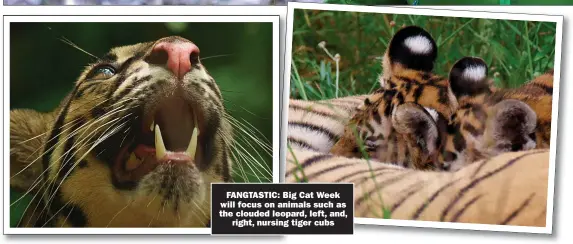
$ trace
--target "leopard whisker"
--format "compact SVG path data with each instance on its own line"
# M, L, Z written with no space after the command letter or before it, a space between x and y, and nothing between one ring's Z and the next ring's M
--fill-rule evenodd
M59 127L58 129L62 129L72 123L79 122L81 118L82 117L79 117ZM94 99L87 101L78 106L77 109L81 108L86 105L91 104L92 101L100 98L94 98ZM42 133L39 135L32 138L21 142L18 144L25 143L28 141L32 140L48 133L49 131ZM30 156L37 152L37 151L41 149L42 148L39 148L34 151L34 152L30 154ZM65 130L56 135L60 136ZM55 139L53 138L47 141L46 142L46 143L51 141ZM55 120L52 120L51 123L55 123ZM27 160L30 158L29 157L25 159ZM96 105L94 106L100 106L98 105L100 104ZM103 101L107 101L107 99ZM36 160L32 161L33 162Z
M240 172L244 178L245 179L247 179L247 177L245 173L245 170L240 162L239 157L243 157L243 155L241 154L237 155L235 151L231 150L230 149L231 158L232 156L234 163L235 161L234 165L238 165ZM229 138L226 136L228 135L221 135L226 144L230 143L229 142ZM235 171L233 166L232 172L233 171Z
M130 203L133 203L134 200L133 200L129 202L128 202L125 207L124 207L117 212L112 218L106 226L107 229L109 226L118 215L126 209L127 209L128 206L132 204Z
M250 138L238 137L235 140L230 143L232 151L233 150L243 150L246 152L248 152L245 147L241 145L246 144L249 148L253 149L258 157L261 161L265 161L264 160L263 156L262 156L254 145L247 140ZM272 173L259 161L255 160L254 156L252 158L257 165L263 168L265 168L266 172L264 173L272 175ZM251 138L255 143L260 145L260 142L255 138ZM269 152L267 152L268 157L273 155ZM262 173L264 172L260 172L258 173Z
M65 37L61 37L60 40L65 43L78 50L96 59L100 59L98 57L92 54L81 48L70 40Z
M197 208L203 216L203 217L207 218L209 217L200 207L197 203L195 199L192 199L191 201ZM205 225L204 223L201 224Z
M54 167L53 165L49 165L32 183L33 185L19 198L11 204L11 206L21 200L27 195L41 182L42 182L42 178L50 169L50 168ZM76 135L82 128L83 127L80 127L75 130L68 135L61 141L66 141L70 138ZM44 153L34 160L35 161L39 159L48 152L44 152ZM51 149L57 146L59 146L62 144L56 144L49 149ZM40 189L41 189L46 185L45 181L44 183ZM63 155L58 158L59 161L64 155ZM24 171L20 171L19 173L20 173ZM26 166L29 167L30 165ZM13 177L16 176L15 174Z
M256 162L256 160L254 156L245 149L242 145L238 144L233 144L236 145L241 149L245 150L244 152L238 151L236 152L240 153L238 154L244 156L245 162L248 162L249 159L251 159ZM248 163L246 164L248 168L254 171L253 166L252 168L251 164ZM257 179L260 181L258 182L262 182L260 178L260 177L257 176ZM259 173L263 173L261 171L257 170ZM236 162L239 164L240 164L240 162Z
M47 220L46 221L41 227L42 228L48 223L62 210L69 204L71 203L71 200L68 200L62 207Z
M97 144L101 143L101 142L106 139L100 139L103 137L108 137L114 133L116 132L114 131L111 132L103 135L100 135L100 138L93 143L92 144L91 148L86 151L83 156L76 160L76 161L70 168L62 178L65 179L85 157L89 152L94 149ZM54 192L53 193L49 198L47 202L51 203L57 192L63 183L65 181L61 180L59 184L56 188L55 190L49 189ZM94 132L98 129L113 121L120 120L124 118L125 117L121 117L113 120L99 127L91 133L90 134L92 137L95 136ZM61 157L57 160L60 160L63 156L68 154L70 152L68 151L64 153L63 153ZM62 167L61 166L58 170L57 175L59 175L62 169ZM86 137L82 142L88 140L85 140L89 137ZM77 149L74 153L74 156L78 151ZM68 163L66 162L62 162L62 164ZM114 124L113 123L110 127L114 126ZM78 143L74 143L75 146ZM70 158L74 158L72 155ZM86 142L87 143L90 141ZM47 188L46 191L48 190Z
M158 194L157 192L147 205L146 207L148 208L150 204L154 201Z
M57 143L51 147L43 153L40 155L29 164L21 170L12 176L10 177L12 178L17 176L21 173L25 171L27 169L35 162L44 156L48 151L53 149L57 146L58 146L62 145ZM94 121L93 120L90 124L82 125L84 126L78 128L71 133L70 132L71 135L67 137L65 141L76 134L79 131L83 129L83 127L90 125L94 123L99 122L99 120L104 118L99 118ZM62 131L53 138L47 141L48 142L55 140L55 138L65 132L67 130L63 130L65 131ZM34 152L30 154L30 156L32 155L39 150L43 149L41 148L37 148ZM75 118L77 119L72 120L77 122L81 121L80 118ZM108 113L114 112L113 111L113 110L107 113L110 115L110 116L113 115ZM71 123L70 121L68 124ZM28 159L29 158L25 159L28 160Z
M65 179L75 168L84 158L90 152L95 148L95 146L105 140L105 138L101 140L101 137L107 137L116 132L113 131L109 133L101 136L100 135L100 139L92 144L92 147L80 158L73 164L63 177ZM63 183L63 179L58 186L53 192L52 196L47 201L51 204L55 195ZM125 124L123 124L115 128L120 128ZM58 175L61 170L63 168L59 168ZM113 124L109 127L114 126Z
M232 56L235 54L222 54L220 55L214 55L201 58L200 59L201 61L209 59L223 57Z
M206 225L201 218L197 212L198 211L191 210L190 213L196 217L198 217L197 219L200 221L203 226L207 226ZM198 208L201 212L202 211L199 207L197 203L196 204L195 200L191 200L191 202L197 206L197 210Z
M150 227L153 221L157 218L158 218L160 213L161 213L162 209L163 208L158 208L158 210L156 216L152 218L148 225L148 227ZM164 205L163 206L164 208Z

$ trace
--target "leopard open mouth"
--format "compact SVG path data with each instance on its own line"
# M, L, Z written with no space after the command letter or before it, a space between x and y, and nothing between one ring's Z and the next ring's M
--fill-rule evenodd
M120 150L115 159L114 166L114 172L119 181L138 181L157 167L161 165L171 164L180 165L191 165L201 161L201 157L203 136L201 135L202 121L200 110L195 108L192 104L181 97L177 96L172 96L164 99L148 112L143 113L140 130L136 132L134 139Z

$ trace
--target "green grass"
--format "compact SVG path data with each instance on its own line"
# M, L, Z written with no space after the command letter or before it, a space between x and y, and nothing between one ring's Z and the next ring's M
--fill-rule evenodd
M295 10L293 28L292 68L291 83L291 98L314 100L335 98L338 90L338 97L369 93L378 87L377 78L382 71L381 59L390 39L399 28L406 25L418 25L429 31L439 45L438 56L435 67L435 72L441 75L447 75L454 62L465 56L477 56L483 58L490 67L490 76L497 86L506 88L518 86L552 68L554 63L556 24L547 22L520 21L405 15L313 10ZM326 49L333 55L340 54L338 85L336 85L336 62L318 44L326 41Z
M477 56L485 60L490 68L489 75L498 87L509 88L518 86L553 68L556 28L555 23L462 18L366 13L357 13L338 11L304 10L294 10L291 88L291 98L309 100L322 100L353 95L370 93L379 86L377 78L382 72L381 59L391 38L397 30L406 25L417 25L429 31L436 41L439 49L434 71L438 74L447 76L451 67L456 61L465 56ZM392 218L390 210L385 205L380 191L376 196L364 196L366 200L370 200L379 203L370 209L375 217L388 219ZM355 132L359 146L369 167L374 184L379 188L379 183L372 171L371 163L364 151L362 140Z

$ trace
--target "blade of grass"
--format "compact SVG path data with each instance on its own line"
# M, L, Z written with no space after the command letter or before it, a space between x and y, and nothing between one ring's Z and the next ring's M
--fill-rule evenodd
M529 68L528 70L531 77L535 76L534 75L533 73L534 73L533 69L534 69L531 52L530 47L530 46L529 42L525 42L527 43L527 51L529 64ZM529 37L529 31L528 22L524 22L525 36L527 40Z
M293 69L293 70L295 77L295 84L298 87L302 97L304 100L308 100L308 98L305 92L305 90L300 77L298 73L298 70L296 66L296 62L293 60L291 61Z
M447 42L463 29L463 28L471 23L474 19L471 19L464 24L458 28L450 35L443 40L442 41L442 42L438 44L438 48L440 48L443 44Z

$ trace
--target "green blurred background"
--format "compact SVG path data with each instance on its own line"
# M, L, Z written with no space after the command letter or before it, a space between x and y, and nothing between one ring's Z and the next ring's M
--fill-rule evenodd
M441 75L447 75L453 63L465 56L477 56L483 58L490 67L490 76L498 87L515 87L553 68L555 53L556 23L540 22L428 16L313 10L297 9L294 13L290 97L298 99L318 100L336 97L336 63L325 51L318 47L319 42L326 41L326 47L332 56L340 54L338 96L343 96L370 93L379 86L377 78L382 71L381 59L391 38L397 30L406 25L416 25L424 28L433 36L438 45L438 56L435 67L435 72Z
M72 88L75 81L85 66L93 60L90 56L63 42L60 38L65 37L81 48L97 56L101 56L113 47L155 40L167 36L178 35L193 41L201 50L202 61L221 89L227 111L234 118L242 122L241 128L252 131L251 135L256 137L257 143L235 126L236 139L243 147L234 150L240 161L235 161L234 178L235 182L272 182L272 162L273 68L276 64L273 59L273 23L218 23L11 23L10 31L10 109L29 108L41 111L51 111ZM11 206L11 226L15 225L31 197L27 197ZM11 190L11 202L19 198L22 193ZM258 145L263 142L266 146Z

